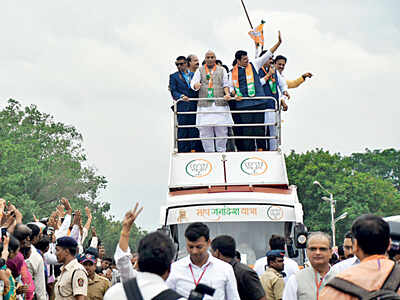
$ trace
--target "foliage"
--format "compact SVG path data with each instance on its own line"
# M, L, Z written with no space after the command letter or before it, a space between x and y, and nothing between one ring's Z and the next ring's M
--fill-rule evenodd
M369 151L365 153L355 153L348 157L337 154L332 154L321 149L317 149L303 154L298 154L293 151L286 158L287 169L290 183L297 185L299 200L303 204L304 216L304 222L310 231L320 230L331 233L331 225L330 204L320 199L323 195L329 198L329 194L312 183L318 180L323 187L333 194L336 204L336 217L345 212L349 213L346 219L336 222L336 236L337 244L341 244L342 239L346 231L350 230L352 221L358 216L365 213L372 213L383 216L400 214L400 192L395 188L399 186L399 165L395 163L400 159L400 152L393 149Z
M97 200L100 191L106 187L107 181L105 177L97 174L96 169L88 165L87 158L82 143L82 136L75 127L56 122L53 117L48 114L40 112L36 106L22 107L18 101L10 99L7 105L0 113L0 196L12 202L20 209L24 216L24 222L32 221L34 213L37 217L47 217L59 203L62 196L69 199L73 209L79 209L83 212L84 206L89 206L92 210L94 225L97 229L98 236L102 239L109 254L113 253L118 240L121 227L119 223L109 216L110 204ZM138 229L134 228L135 235L140 236Z

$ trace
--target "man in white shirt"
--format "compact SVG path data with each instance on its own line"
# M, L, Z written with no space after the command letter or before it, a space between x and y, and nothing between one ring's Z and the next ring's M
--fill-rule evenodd
M344 255L346 259L332 266L331 271L335 274L339 274L344 271L351 267L360 263L360 261L358 257L354 255L353 248L353 237L351 232L347 232L345 235L343 243Z
M138 248L138 263L139 271L136 271L133 267L130 260L131 256L130 250L128 245L130 232L132 226L135 220L142 210L142 208L138 210L138 203L135 208L127 213L124 218L119 242L115 256L116 263L121 275L121 282L116 284L107 290L103 300L124 300L128 298L123 285L130 286L130 292L133 288L132 285L137 287L141 296L145 300L150 300L157 296L159 300L164 298L165 293L172 292L168 287L165 281L169 274L170 266L175 253L175 249L173 243L167 236L160 232L154 232L147 235L140 241ZM174 299L185 300L178 293L173 294Z
M284 280L286 284L289 277L294 274L298 272L299 270L298 264L293 260L286 256L284 258L284 268L283 272L285 275ZM285 241L284 237L277 235L272 235L269 241L270 250L281 250L285 251ZM255 262L254 269L259 277L265 272L268 267L268 261L266 256L260 258Z
M197 222L189 225L185 231L186 247L189 255L172 264L170 274L167 281L169 287L185 297L188 297L191 291L200 283L201 283L216 289L213 297L206 295L203 299L208 300L212 299L219 300L240 300L235 277L232 266L212 256L208 250L210 246L209 229L205 224Z

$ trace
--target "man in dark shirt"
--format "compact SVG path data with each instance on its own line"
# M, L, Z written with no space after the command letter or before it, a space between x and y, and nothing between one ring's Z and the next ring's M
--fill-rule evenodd
M211 246L211 251L213 256L232 265L236 279L238 288L239 295L242 300L266 300L265 293L258 276L255 271L254 271L246 265L239 262L235 259L236 244L234 239L230 236L226 235L222 235L217 237L212 241Z

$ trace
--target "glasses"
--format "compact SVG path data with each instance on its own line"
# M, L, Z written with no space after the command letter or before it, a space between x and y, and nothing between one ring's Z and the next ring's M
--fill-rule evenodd
M182 62L180 63L176 63L175 62L176 66L180 66L186 64L186 62Z
M326 247L318 247L320 248L316 247L311 247L307 248L307 249L312 252L316 252L318 250L321 252L326 252L330 249Z

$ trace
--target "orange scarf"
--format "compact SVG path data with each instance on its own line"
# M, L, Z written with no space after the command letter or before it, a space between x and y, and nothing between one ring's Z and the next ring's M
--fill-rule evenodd
M252 66L249 62L245 70L246 74L246 79L248 90L248 96L251 97L255 96L255 91L254 76ZM237 96L243 97L239 87L238 72L238 65L237 65L233 68L232 73L232 79L234 88L236 92Z
M213 98L214 96L213 79L212 75L215 71L216 69L216 65L214 65L213 70L212 68L211 73L207 65L205 65L206 77L209 81L208 82L208 91L207 98Z

